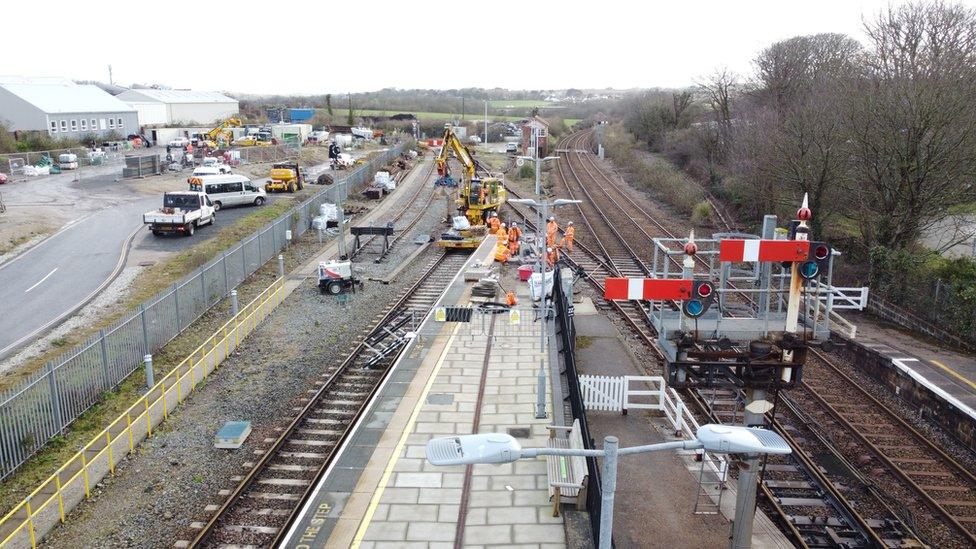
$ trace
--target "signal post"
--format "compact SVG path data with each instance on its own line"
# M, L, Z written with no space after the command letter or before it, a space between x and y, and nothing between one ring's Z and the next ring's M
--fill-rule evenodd
M801 378L808 347L829 340L835 290L829 283L834 251L828 243L810 240L808 221L813 217L805 199L789 229L781 240L740 233L720 233L706 239L653 239L654 255L651 278L607 278L604 298L646 301L647 313L659 333L659 343L665 358L667 383L677 389L723 388L738 391L745 404L743 424L748 427L766 427L765 414L774 408L766 394L791 389ZM736 549L750 548L760 462L758 454L740 454L737 461L739 473L736 507L729 547ZM680 272L670 268L680 260ZM767 216L767 222L775 223L775 217Z

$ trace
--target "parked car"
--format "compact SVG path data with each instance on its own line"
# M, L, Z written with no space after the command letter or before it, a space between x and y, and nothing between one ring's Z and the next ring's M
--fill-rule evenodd
M190 144L190 140L185 137L178 137L168 142L169 147L179 148L183 148Z
M513 154L517 154L518 152L518 144L513 142L511 142L506 144L506 148L505 149L506 153Z
M202 161L202 167L215 168L219 173L224 174L228 174L232 171L230 166L224 163L222 158L218 157L204 157Z

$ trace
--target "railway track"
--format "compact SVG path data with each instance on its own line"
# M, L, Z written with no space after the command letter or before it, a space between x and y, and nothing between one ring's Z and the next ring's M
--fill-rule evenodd
M821 434L801 429L805 424L794 414L788 418L772 419L773 428L790 441L796 450L793 456L772 464L769 476L763 479L761 491L779 517L784 528L800 547L903 547L918 544L916 536L902 525L902 519L871 490L870 483L861 478L854 493L838 478L831 478L811 455L843 462L843 457ZM568 149L565 169L557 162L557 174L570 197L588 201L577 209L591 238L587 242L602 251L597 253L583 245L566 258L570 263L585 270L591 283L602 294L602 276L645 276L640 269L646 265L625 237L624 232L645 243L652 239L651 230L669 238L676 237L667 227L652 217L600 170L594 159L575 151L585 150L586 132L581 132L562 142L560 149ZM660 360L664 359L654 340L655 332L646 314L640 307L623 307L617 301L604 304L622 316L638 337ZM729 413L713 406L719 402L734 405L738 396L730 392L724 398L708 403L700 392L691 394L704 413L720 420L730 421ZM858 498L858 510L849 500L851 493ZM533 216L522 214L530 225ZM725 217L718 217L732 231ZM595 227L610 226L609 230Z
M435 188L427 184L434 169L434 164L430 163L423 176L423 183L417 186L416 190L404 203L403 207L397 211L391 221L395 224L403 218L409 211L416 211L416 213L406 225L395 229L395 234L389 241L389 247L373 260L377 263L381 261L394 247L420 220L428 210L435 196ZM351 251L350 258L354 259L378 238L378 235L371 235L370 237L360 242L360 246ZM427 195L422 204L418 207L417 201L426 190Z
M814 349L804 369L803 381L792 393L793 397L817 422L830 432L837 443L860 468L869 471L873 481L883 485L891 498L898 500L904 509L926 534L927 541L935 547L976 547L976 476L897 412L875 397L831 358ZM930 510L931 514L920 512L924 508Z
M442 252L428 264L416 282L382 313L377 316L374 326L359 336L347 358L341 364L325 369L322 380L304 405L295 409L295 417L276 439L266 439L267 449L255 451L260 457L198 533L192 542L191 547L274 547L331 461L335 451L347 438L360 415L365 411L375 392L404 347L406 340L397 336L419 324L468 258L468 253Z

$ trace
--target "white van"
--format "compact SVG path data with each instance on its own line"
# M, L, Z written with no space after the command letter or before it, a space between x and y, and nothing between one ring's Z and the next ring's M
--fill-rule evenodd
M260 186L254 184L246 176L235 174L227 175L211 175L189 178L190 191L204 191L213 203L215 211L227 206L250 205L260 206L267 201L266 191Z

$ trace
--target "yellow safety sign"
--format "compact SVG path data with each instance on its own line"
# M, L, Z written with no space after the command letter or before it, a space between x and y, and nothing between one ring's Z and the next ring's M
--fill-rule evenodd
M439 307L435 309L435 321L440 322L445 322L447 316L445 307Z
M521 317L519 309L510 309L509 314L509 321L510 325L516 325L520 324L520 317Z

